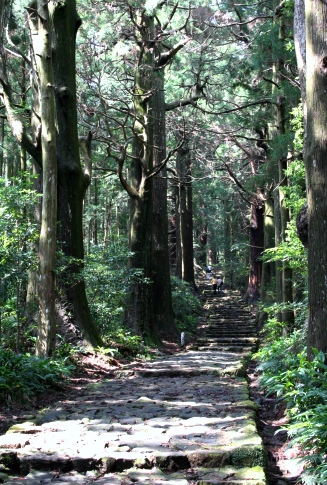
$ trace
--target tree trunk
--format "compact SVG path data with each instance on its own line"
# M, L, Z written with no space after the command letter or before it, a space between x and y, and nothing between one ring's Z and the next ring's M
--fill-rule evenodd
M224 281L230 281L231 254L230 250L231 246L231 208L228 200L224 200L223 204L224 216Z
M166 333L177 333L174 323L170 277L168 233L167 187L167 171L165 165L155 176L153 182L153 223L152 246L152 267L153 295L155 303L154 316L154 325L157 329L158 333L162 332ZM165 107L164 84L164 68L157 64L154 74L154 78L152 108L152 115L149 122L153 123L153 165L154 169L161 166L164 162L166 157L166 138Z
M294 41L299 77L302 101L304 117L304 129L306 124L306 115L307 111L306 104L306 40L305 17L305 11L304 0L294 0ZM305 132L304 134L304 140L305 138Z
M120 181L130 196L129 248L131 255L129 261L132 281L125 316L127 324L132 327L135 333L141 335L147 343L160 343L160 339L156 329L155 322L152 276L153 276L152 265L153 201L153 177L148 177L153 167L153 121L152 94L153 84L154 62L153 49L147 48L147 39L153 36L154 19L150 16L144 15L143 20L143 40L146 48L140 55L140 59L135 69L134 106L135 114L133 148L133 156L130 172L130 185L123 177L120 165Z
M288 179L286 174L287 166L287 152L284 156L280 156L278 163L279 177L279 207L281 218L281 239L283 243L286 239L286 232L288 224L290 221L290 212L285 203L284 187L288 186ZM285 304L289 304L293 303L293 274L292 270L287 262L282 262L282 302ZM277 100L276 111L276 122L277 130L279 135L284 135L286 131L285 126L286 114L286 99L282 98L276 91ZM294 311L287 309L282 309L282 320L286 325L288 330L292 329L294 325ZM282 59L277 59L275 66L275 80L276 84L280 83L282 79L281 77ZM284 41L285 35L285 28L283 16L279 20L279 39Z
M183 147L178 151L177 158L177 168L179 180L178 188L179 190L180 212L179 218L180 222L181 248L181 260L182 266L181 271L182 279L190 283L195 287L194 266L193 241L193 208L191 170L191 165L190 150L186 140Z
M288 152L279 155L278 162L276 169L276 177L278 176L278 196L274 200L275 213L274 211L275 229L275 235L276 247L285 241L287 226L290 221L290 215L289 210L285 205L285 198L284 187L288 185L288 180L285 171L287 168L287 158ZM279 86L282 82L283 59L279 55L273 61L273 73L272 78L273 84L272 93L276 100L274 111L274 121L271 130L271 136L277 138L286 134L285 124L286 116L286 99L281 95ZM292 271L287 262L280 261L276 261L276 295L277 303L289 304L293 302ZM294 324L294 311L283 309L278 315L278 319L285 324L285 331L292 328ZM279 31L279 40L283 42L285 37L285 28L283 15L277 19Z
M249 303L253 303L257 301L259 297L259 288L261 283L262 273L262 262L260 258L264 247L264 207L262 199L262 194L258 191L258 196L252 200L251 210L250 231L250 269L249 286L247 291L246 298Z
M64 0L60 2L50 2L49 6L53 29L53 59L55 86L57 138L58 174L58 204L59 238L61 249L67 261L67 269L58 279L64 298L70 303L74 315L83 333L86 343L92 346L101 345L101 338L98 330L91 318L86 295L85 284L82 273L84 264L83 229L82 221L83 203L86 190L90 182L90 175L83 173L80 160L77 126L76 90L75 69L75 54L76 34L81 22L77 14L75 0Z
M39 318L36 348L36 355L43 357L51 356L55 350L56 325L55 290L55 272L57 205L57 165L56 144L55 111L53 70L51 50L51 30L48 7L42 0L38 0L37 7L37 14L30 17L37 34L33 34L33 45L39 80L40 106L40 114L42 121L41 141L43 169L43 186L41 232L39 242L39 258L40 270L38 288L39 310Z
M327 333L326 329L327 315L327 288L326 284L327 262L327 225L326 221L327 207L327 170L326 166L327 154L326 134L327 118L327 98L325 93L327 81L327 52L326 48L327 28L327 4L319 0L305 0L307 51L306 63L307 71L306 95L307 105L307 132L305 152L305 162L307 182L308 214L308 358L313 359L313 348L327 353Z
M273 200L271 196L271 191L265 195L264 216L264 250L272 248L275 246L275 240L274 217L274 204ZM264 262L262 266L261 296L263 302L268 303L272 303L272 300L269 296L268 291L272 286L273 280L275 276L275 262Z

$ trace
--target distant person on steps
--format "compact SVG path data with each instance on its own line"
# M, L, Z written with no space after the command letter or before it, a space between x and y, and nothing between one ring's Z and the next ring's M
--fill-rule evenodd
M210 280L211 278L211 267L209 264L206 269L206 279Z
M217 282L218 289L218 293L222 293L223 280L222 279L219 275L218 277Z
M214 296L217 292L217 287L218 281L215 275L214 275L212 279L212 284L213 292Z

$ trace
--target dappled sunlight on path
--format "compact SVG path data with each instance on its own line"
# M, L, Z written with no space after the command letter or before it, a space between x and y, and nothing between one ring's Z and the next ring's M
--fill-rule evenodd
M83 396L58 402L56 406L45 410L29 422L13 426L0 440L0 464L14 476L7 483L12 485L23 482L17 476L24 476L23 483L38 485L52 482L81 484L92 483L114 485L143 484L206 485L226 483L233 484L262 485L266 483L263 469L266 461L265 451L256 430L255 421L256 405L249 399L248 386L244 376L244 361L255 339L253 328L242 343L242 348L233 349L231 343L213 341L216 337L210 333L211 319L217 327L221 318L221 331L227 316L219 316L219 307L213 310L211 298L207 298L202 322L206 322L204 334L193 349L141 365L128 365L116 370L110 378L87 387ZM223 299L232 307L237 299L226 295ZM251 321L251 316L243 309L242 319ZM236 332L232 338L238 340Z

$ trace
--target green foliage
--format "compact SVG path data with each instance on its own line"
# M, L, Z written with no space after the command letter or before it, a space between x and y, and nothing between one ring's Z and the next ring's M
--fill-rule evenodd
M267 335L264 346L257 353L255 357L259 362L258 369L260 373L259 384L269 395L273 394L286 402L289 418L289 423L286 428L291 439L291 446L300 446L304 454L305 472L300 476L305 485L325 485L327 477L327 400L326 357L324 353L315 351L315 359L311 362L306 359L306 335L302 325L302 330L297 330L286 336L282 336L283 326L271 318L265 328Z
M37 257L34 246L38 236L38 226L34 218L34 210L39 196L33 188L33 178L27 174L14 178L9 181L0 177L0 318L2 330L2 338L8 346L13 346L15 333L18 321L23 319L23 311L20 299L26 286L29 272L37 267Z
M78 346L66 341L65 336L63 336L59 334L57 334L57 340L55 354L55 358L59 360L67 360L72 356L77 354L80 352L85 350L83 346Z
M175 320L179 330L189 332L195 331L201 309L201 304L198 298L195 296L191 286L187 283L174 276L171 277L172 293L172 301Z
M100 329L105 340L110 340L112 334L121 330L126 294L128 287L130 276L127 269L128 252L126 248L126 242L122 240L115 243L112 243L109 250L94 246L86 259L84 275L86 283L88 299L92 315Z
M112 357L118 352L117 349L102 347L98 347L94 350L100 355L108 356Z
M86 260L84 275L87 287L87 294L91 312L94 319L100 328L104 341L108 342L110 348L97 348L98 353L109 353L112 357L114 352L118 352L125 357L134 356L149 358L150 352L149 347L145 346L141 337L130 333L125 327L123 321L123 317L126 297L131 283L140 280L145 281L142 275L142 271L137 269L130 272L127 268L128 253L126 240L122 238L111 242L110 247L107 249L97 246L93 246Z
M259 382L261 387L266 390L268 395L275 394L283 397L289 388L289 378L288 371L297 369L300 361L300 356L303 352L305 341L304 332L298 330L289 335L275 340L269 339L266 344L253 357L259 361L258 369L260 373L260 377Z
M305 472L302 477L303 483L307 485L322 485L326 483L327 475L327 464L326 460L327 454L327 384L326 373L327 369L326 360L326 354L316 351L314 360L309 363L303 355L300 360L298 368L288 375L291 383L285 397L290 407L291 422L288 428L289 435L292 437L292 445L299 445L305 451L306 455L304 459L306 466Z
M306 278L307 272L307 252L297 235L295 222L293 219L287 226L285 242L283 242L277 247L271 248L266 250L263 255L262 258L264 262L281 261L286 263L297 273L303 278Z
M33 211L38 199L38 194L32 189L32 180L26 173L26 177L13 178L10 182L4 178L0 178L0 279L8 281L13 279L22 278L24 273L35 264L35 255L30 245L38 238L37 226L32 216Z
M294 147L296 151L302 152L303 148L304 126L303 121L303 112L302 103L301 103L295 108L293 108L291 112L292 118L290 122L292 127L294 131Z
M8 349L0 349L0 402L11 400L25 401L51 387L55 387L61 384L66 376L70 374L72 367L68 365L62 360L43 359L25 354L17 354Z
M119 330L111 332L111 340L110 342L111 346L117 347L116 352L125 357L151 358L151 351L150 347L146 346L140 336L134 335L122 327Z

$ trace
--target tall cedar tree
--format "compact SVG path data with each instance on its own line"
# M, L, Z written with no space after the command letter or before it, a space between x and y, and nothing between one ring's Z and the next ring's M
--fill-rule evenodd
M306 33L306 91L307 113L307 128L305 148L305 162L307 186L308 210L308 344L308 358L312 359L314 355L313 348L327 353L327 334L326 330L327 314L327 286L326 282L327 264L327 227L326 223L327 211L327 167L326 163L327 157L326 131L327 121L327 99L325 94L327 79L327 46L326 42L327 34L327 4L319 0L305 0Z

